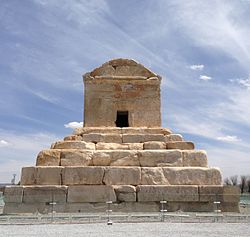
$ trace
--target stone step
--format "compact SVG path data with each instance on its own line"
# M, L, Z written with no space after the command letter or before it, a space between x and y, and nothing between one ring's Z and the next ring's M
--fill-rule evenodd
M64 141L60 141L56 142L51 145L51 149L75 149L96 150L146 150L167 149L175 149L188 150L192 150L195 148L193 142L181 141L173 141L169 142L155 141L136 142L130 143L131 140L125 140L128 141L123 143L107 142L98 142L95 144L94 142L90 142L74 140L68 140Z
M64 141L74 141L76 142L81 141L93 143L100 143L98 142L107 143L140 143L152 141L165 142L177 142L183 141L183 137L181 135L177 134L164 135L162 134L135 134L137 133L131 134L125 134L105 133L90 133L86 134L65 136Z
M123 144L115 143L110 143L100 142L96 144L96 150L143 150L144 148L144 144L142 143L121 143Z
M138 218L149 218L153 221L160 217L159 214L148 214L151 213L158 213L161 209L161 205L159 201L151 202L145 202L119 201L111 204L112 213L118 213L119 217L122 213L126 213L123 218L131 218L131 221L137 221L138 223ZM53 208L56 213L65 213L67 219L68 215L66 213L73 215L70 215L75 222L79 217L78 213L82 213L83 217L88 218L88 220L96 221L96 219L102 216L107 210L107 206L106 202L92 203L77 203L73 202L71 203L67 202L65 203L57 203ZM214 212L215 206L213 202L189 202L181 201L183 202L168 201L166 206L170 216L172 212ZM3 211L4 214L11 214L28 213L33 215L33 213L41 213L46 214L51 213L51 207L46 203L5 203ZM222 202L219 207L222 212L234 212L239 213L239 207L238 203ZM180 214L176 216L176 214L172 214L174 219L175 217L178 223L183 216ZM84 214L85 213L93 213L92 215ZM216 213L212 216L216 219ZM115 216L111 218L116 218L116 214ZM199 219L195 220L199 222ZM147 214L140 214L145 213Z
M93 133L100 133L104 134L104 133L123 134L160 134L167 135L172 133L169 129L165 128L157 127L153 128L143 127L125 127L121 128L117 127L85 127L81 128L78 128L74 130L73 134L78 135L88 134Z
M207 167L207 155L205 151L201 150L180 150L176 149L166 150L91 150L69 149L52 149L48 150L44 150L39 153L37 157L36 165L39 166L106 166L133 166L150 167L165 166L169 167L173 166L175 167L179 166L198 167Z
M212 203L215 201L219 201L222 203L234 204L239 202L240 191L238 187L217 185L208 185L204 186L196 185L139 185L135 186L127 185L118 185L114 186L106 185L71 185L73 186L51 185L44 186L38 185L25 186L21 185L19 186L6 186L4 195L5 199L5 204L11 203L15 205L21 204L34 205L38 206L43 203L46 204L47 208L51 210L51 205L47 205L51 202L55 203L55 207L65 203L75 203L78 205L81 203L105 203L108 201L117 202L138 202L140 203L159 202L163 200L169 202L168 204L172 202L189 202ZM28 210L24 212L30 212Z
M95 150L95 143L82 141L57 141L51 145L51 149L82 149L91 150Z
M69 167L55 166L48 167L40 166L34 167L25 167L22 169L21 180L21 185L103 185L101 184L110 185L187 185L220 185L222 181L220 170L216 168L186 167L121 167L99 166L101 167L91 166L86 167L78 166Z

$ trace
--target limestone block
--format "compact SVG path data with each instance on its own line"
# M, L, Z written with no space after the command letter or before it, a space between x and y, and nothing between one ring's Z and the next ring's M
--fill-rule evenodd
M144 167L142 168L141 169L141 184L146 185L169 185L169 183L167 179L165 177L163 173L163 171L161 167Z
M117 185L113 186L115 190L115 192L124 193L132 193L136 192L136 190L135 186L129 185Z
M74 130L73 134L78 135L88 134L93 133L99 133L103 134L108 133L117 134L121 134L121 128L115 127L85 127L81 128L78 128Z
M40 166L36 167L36 184L39 185L61 185L61 175L63 167L57 166L43 167L41 166L39 167Z
M191 142L177 141L175 142L170 142L166 143L167 147L167 149L177 149L186 150L190 150L194 149L194 144Z
M129 143L127 144L129 148L129 150L143 150L143 143Z
M139 143L144 142L144 138L143 135L137 134L123 134L122 137L123 143Z
M95 133L92 133L88 134L83 134L82 136L82 140L86 142L91 142L96 143L100 142L113 143L122 143L122 136L119 134L110 134L106 133L106 134Z
M48 149L50 150L43 150L39 153L37 157L36 164L38 166L59 166L60 162L60 150L52 149Z
M82 139L83 138L79 135L70 135L65 137L64 136L64 141L81 141Z
M4 192L4 202L7 203L20 203L22 202L23 194L23 187L21 186L6 186Z
M183 141L183 139L182 135L178 134L168 134L170 135L166 135L165 138L165 142L172 142L179 141Z
M171 185L221 185L222 181L221 173L219 169L213 168L193 167L162 167L164 175Z
M122 66L127 65L125 66L130 66L134 67L141 68L142 65L139 64L135 61L131 59L117 58L119 59L114 59L110 61L109 61L102 65L102 67L109 65L116 66L114 67ZM150 72L149 69L147 73ZM151 74L154 75L151 71ZM142 71L141 73L143 73ZM130 73L129 74L130 76Z
M202 202L207 202L222 201L223 191L223 186L221 185L207 185L205 186L199 186L199 190L200 198L199 200Z
M117 143L108 143L100 142L96 144L96 150L143 150L143 144L141 143L121 143L123 144Z
M134 151L114 150L107 150L103 151L95 151L93 154L93 165L96 166L138 166L140 165L139 162L137 155L138 154Z
M98 75L98 76L107 75L114 75L115 73L115 67L114 67L111 65L105 65L105 67L99 67L94 70L91 72L91 76L94 77Z
M50 206L45 204L46 203L5 203L3 211L3 214L17 214L22 213L20 214L27 213L44 213L45 209L45 205L46 207L47 205L47 213L52 210ZM50 209L49 211L48 210L49 209Z
M131 185L136 185L140 184L141 176L141 169L138 167L107 167L105 170L105 172L103 182L107 185Z
M134 76L139 74L136 74L136 71L139 69L135 66L131 66L123 65L119 65L121 66L117 66L114 73L116 75L123 76L132 75Z
M96 150L129 150L129 148L128 144L111 143L106 143L100 142L96 144Z
M183 159L183 166L200 167L206 167L208 166L207 155L206 151L202 150L184 150L182 151Z
M185 202L168 202L167 204L167 208L168 212L178 212L176 211L183 212L214 212L214 204L210 202L187 202L183 201Z
M164 135L160 134L144 134L146 135L140 134L123 134L122 137L123 143L140 143L150 141L159 141L164 142L165 140Z
M54 202L59 203L64 202L62 203L66 202L67 186L59 186L53 185L39 186L35 185L37 186L24 186L23 202L26 203L35 203Z
M240 211L240 206L238 202L222 202L219 206L219 207L222 212L234 212L239 213L243 210L241 209Z
M223 202L234 203L239 203L240 199L240 188L237 186L224 186L223 189Z
M165 138L163 134L147 134L149 135L144 135L144 142L151 141L158 141L165 142Z
M95 144L90 142L78 141L59 141L54 144L53 149L82 149L91 150L95 150Z
M136 192L132 193L117 193L117 200L123 202L136 202Z
M102 140L102 134L98 133L91 133L89 134L83 134L82 136L82 140L86 142L97 143L97 142L101 142Z
M159 212L159 202L121 202L117 203L112 203L111 207L113 212L125 213L138 212ZM107 209L107 204L104 202L101 203L67 203L60 206L62 206L59 210L57 209L58 205L56 205L55 210L58 212L66 212L71 213L75 212L88 213L97 213L99 216L100 212L105 213Z
M92 161L93 151L85 150L68 149L64 149L61 153L61 165L64 166L88 166L92 165Z
M122 129L121 127L122 134L161 134L166 135L171 133L171 131L169 129L165 128L155 128L139 127L140 128L132 127L123 127Z
M79 186L69 186L68 191L68 195L67 202L72 203L72 202L83 203L96 203L100 202L104 203L108 201L116 202L116 195L114 190L112 186L102 185L81 185Z
M102 184L102 182L104 174L104 168L102 167L65 167L62 174L62 181L64 185L73 185L86 184L90 185L97 184Z
M158 149L166 149L166 144L165 142L151 141L147 141L149 142L144 142L144 144L143 149L145 150L149 150L153 149L151 150Z
M182 185L175 186L173 185L141 185L137 186L137 196L138 202L158 201L157 202L164 200L169 201L174 201L195 202L199 200L198 187L199 186L191 185L186 185L188 186Z
M114 186L115 192L116 192L117 200L122 202L126 201L124 202L135 202L136 200L136 188L134 186L130 185L120 185L118 186Z
M142 167L154 167L159 165L162 166L182 166L182 155L180 150L145 150L143 151L138 151L138 155L140 163Z
M120 152L122 151L117 151L112 153L112 157L111 161L110 166L140 166L139 160L136 151L126 151Z
M93 153L93 156L92 161L94 166L109 166L111 162L112 156L112 152L106 151L100 151L102 152L97 151Z
M24 185L32 185L36 184L36 168L34 167L23 167L22 170L21 175L21 179L20 184L22 185L26 184Z
M101 140L102 142L111 143L122 143L122 135L118 134L103 134L102 136L102 140Z

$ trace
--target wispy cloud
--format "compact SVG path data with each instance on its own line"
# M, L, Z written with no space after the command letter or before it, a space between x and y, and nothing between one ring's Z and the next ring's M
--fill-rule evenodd
M236 136L235 136L225 135L227 136L217 137L217 140L227 142L238 142L242 140L240 139Z
M175 21L183 31L189 37L199 46L214 50L222 51L238 61L243 67L247 69L249 68L250 56L249 46L248 42L250 30L246 21L242 20L241 15L247 13L249 9L249 5L244 5L243 1L213 1L213 4L203 1L198 1L192 0L190 1L182 1L181 3L177 1L174 5L175 15L173 16Z
M250 78L246 78L248 79L237 79L237 82L244 87L248 89L250 89Z
M202 80L207 81L212 79L212 77L204 75L200 75L199 79Z
M5 147L10 145L10 143L5 140L0 140L0 147Z
M83 122L70 122L66 124L64 124L65 129L66 128L69 128L74 129L78 128L83 127Z
M195 65L190 65L189 68L193 70L200 71L204 69L204 65L202 64L199 64Z

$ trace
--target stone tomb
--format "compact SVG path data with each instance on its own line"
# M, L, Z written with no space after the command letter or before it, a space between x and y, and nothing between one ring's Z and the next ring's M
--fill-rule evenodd
M84 96L84 127L77 129L70 135L52 144L50 149L40 151L36 160L36 166L22 167L21 182L20 186L8 186L5 190L5 202L4 213L24 213L37 212L46 213L51 211L51 203L56 203L53 208L58 212L96 212L105 211L107 207L106 202L112 201L112 211L160 211L160 201L167 201L166 207L168 211L215 211L215 201L220 202L219 209L223 211L238 211L239 191L236 187L223 187L220 169L208 167L206 151L202 150L196 150L194 144L189 141L185 141L181 135L172 133L169 129L161 127L160 99L160 77L133 60L123 59L117 59L108 62L84 76L85 91Z

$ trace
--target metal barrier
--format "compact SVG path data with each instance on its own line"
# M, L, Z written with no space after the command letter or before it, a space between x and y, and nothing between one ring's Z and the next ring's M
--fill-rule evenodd
M221 203L219 197L213 198L214 212L169 212L169 202L165 200L159 201L159 212L149 212L151 213L143 212L113 212L112 210L114 207L112 201L106 201L106 211L95 213L86 213L82 212L76 213L56 213L58 203L54 199L54 195L52 195L52 199L48 204L48 208L49 214L39 214L41 213L30 214L0 215L0 224L32 224L55 223L107 223L107 225L111 225L116 222L187 222L195 223L198 222L236 222L250 223L250 195L242 195L240 203L242 213L224 213L220 211ZM0 209L4 206L0 205Z
M48 214L20 215L0 215L0 224L44 224L55 223L59 224L70 223L106 223L111 226L114 223L129 222L141 223L146 222L161 222L165 223L169 222L176 223L211 223L215 222L234 223L250 223L250 215L246 214L220 213L174 213L164 213L164 218L161 213L116 213L114 214L109 212L109 214L105 213L98 213L94 214L86 213L87 214L81 213L79 214L75 213L67 214L63 214L53 213L53 220L51 217L52 213ZM112 224L108 224L111 222Z

